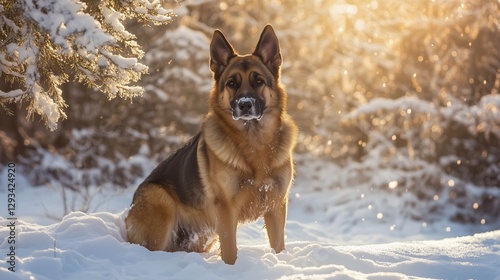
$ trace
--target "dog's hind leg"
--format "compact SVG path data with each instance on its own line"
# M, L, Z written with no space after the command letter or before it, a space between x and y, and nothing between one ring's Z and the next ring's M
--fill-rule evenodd
M129 242L141 245L152 251L165 250L169 250L172 246L171 242L172 238L173 227L175 223L175 211L176 203L173 197L169 195L165 189L158 185L150 184L141 186L136 193L134 197L133 205L125 221L126 223L127 234Z

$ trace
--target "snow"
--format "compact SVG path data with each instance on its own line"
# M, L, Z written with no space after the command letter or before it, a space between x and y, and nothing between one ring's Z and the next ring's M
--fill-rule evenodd
M312 241L289 241L285 252L278 254L273 253L264 242L240 245L236 265L232 266L225 265L214 251L202 254L178 252L174 253L160 252L151 252L143 247L126 242L123 219L127 211L116 214L105 212L87 214L80 212L69 213L60 223L44 226L18 221L16 247L17 264L15 274L6 270L7 264L4 259L0 263L0 279L158 279L165 276L176 279L186 279L203 275L203 279L233 279L237 277L243 279L302 279L306 278L323 279L422 279L499 279L500 271L500 231L496 231L457 238L450 238L434 241L402 242L374 245L349 245ZM8 235L8 221L0 217L0 234L4 236ZM0 246L3 252L8 251L8 245L5 239Z
M170 22L172 19L172 10L163 8L162 5L162 1L152 0L154 1L146 0L133 0L131 4L135 12L143 14L151 20L159 22Z
M45 116L47 121L47 125L50 130L55 130L57 127L57 123L60 117L60 114L58 110L58 106L51 98L47 96L42 94L42 89L37 82L32 86L33 104L35 109L39 115ZM60 94L62 92L57 92Z
M437 112L432 103L419 99L415 97L402 97L397 99L381 98L374 98L367 104L360 105L356 110L347 114L347 115L343 117L347 120L351 119L361 114L372 114L376 112L381 110L388 111L403 111L412 110L408 112L416 112L424 114L436 114Z
M11 245L8 241L10 230L5 207L0 208L0 279L158 279L162 278L187 279L203 275L203 279L451 279L500 279L500 232L494 225L468 226L445 220L425 223L397 215L408 197L399 197L361 185L345 188L335 187L340 179L332 175L342 172L341 168L312 157L299 156L296 182L290 192L289 214L286 230L286 250L278 255L269 248L262 221L241 226L238 231L238 259L234 266L225 265L218 255L217 246L210 252L202 254L179 252L150 252L146 248L126 242L124 222L136 184L124 190L95 189L90 191L94 196L88 208L90 213L73 211L54 223L53 217L60 215L64 209L60 190L43 186L31 188L19 170L16 179L17 186L16 199L18 219L16 223L16 273L9 272L8 254ZM76 208L85 200L80 194L67 191L66 198ZM5 201L7 196L5 190L0 190L0 200ZM0 178L6 178L6 170L0 171ZM133 158L129 161L147 161L140 158Z
M101 53L111 61L119 67L124 69L128 69L133 67L137 67L137 68L134 69L138 72L146 71L147 69L146 65L139 64L139 66L138 66L137 59L137 58L130 57L132 58L127 58L120 55L116 55L110 52L105 50L101 50Z
M76 38L77 46L84 48L90 52L95 52L97 47L115 41L112 36L101 30L101 25L89 15L81 12L85 7L85 3L65 0L53 1L55 0L45 0L41 1L26 1L26 11L29 17L39 24L44 30L50 34L53 41L67 52L71 52L72 43L69 39L69 35L79 32L84 33Z
M24 94L24 91L19 89L15 89L17 90L12 90L8 92L4 92L0 90L0 97L5 98L17 98Z
M482 97L478 105L471 107L472 114L476 117L478 125L477 126L477 130L480 132L485 132L487 137L491 134L495 134L498 138L500 135L500 95L496 94L490 94Z
M125 27L122 23L124 16L120 13L109 8L105 6L102 7L102 8L105 21L117 32L124 38L129 39L133 38L133 35L125 29Z

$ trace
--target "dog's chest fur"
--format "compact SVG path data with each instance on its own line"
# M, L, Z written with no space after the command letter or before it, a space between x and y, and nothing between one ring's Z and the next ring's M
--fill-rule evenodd
M273 137L265 138L266 137L257 138L249 137L250 131L245 132L244 137L235 134L229 135L222 132L223 128L212 123L209 118L204 124L205 131L210 130L219 132L204 135L204 149L206 154L203 158L207 158L210 163L209 171L206 164L200 163L200 173L208 175L201 177L208 179L204 181L207 198L218 203L230 203L238 209L238 218L239 222L255 220L281 200L286 194L288 190L288 182L292 172L292 168L290 160L290 150L281 148L288 143L282 143L282 134L288 133L286 127L277 131L273 131ZM265 144L259 141L266 141Z

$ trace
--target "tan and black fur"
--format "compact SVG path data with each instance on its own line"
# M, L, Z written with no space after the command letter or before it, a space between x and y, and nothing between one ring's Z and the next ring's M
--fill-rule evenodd
M209 110L202 124L201 131L166 160L159 164L137 189L134 196L131 209L126 219L126 227L129 241L142 245L151 250L206 252L219 239L222 261L233 265L237 257L236 230L238 224L263 217L271 247L278 253L284 249L284 232L287 209L288 193L294 174L292 155L298 131L295 124L286 111L286 93L280 83L280 70L282 59L278 40L272 27L268 24L263 31L254 52L248 55L238 55L219 29L214 32L210 48L210 65L214 78L214 85L209 97Z

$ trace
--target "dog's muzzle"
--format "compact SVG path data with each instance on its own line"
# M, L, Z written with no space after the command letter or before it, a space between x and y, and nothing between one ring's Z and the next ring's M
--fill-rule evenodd
M234 120L242 119L247 121L255 119L258 120L262 119L263 116L261 107L258 103L256 99L252 97L242 97L237 99L234 105L232 110L233 114L232 116Z

